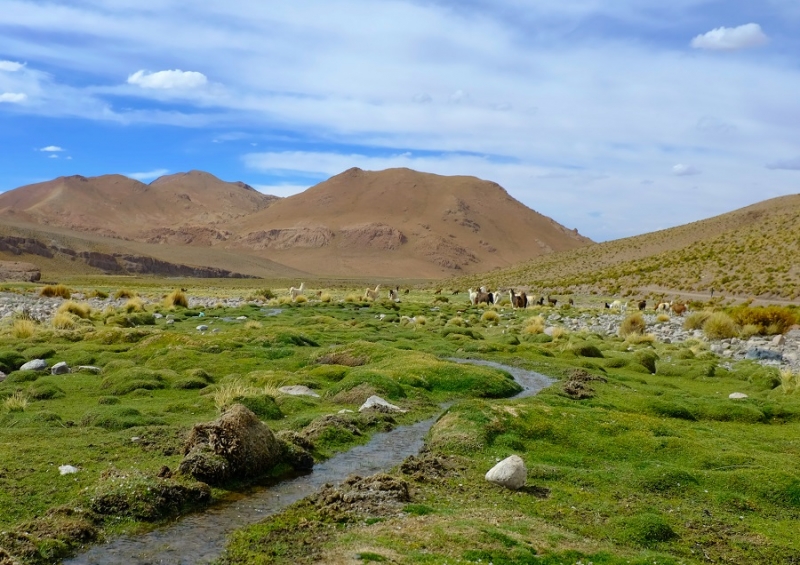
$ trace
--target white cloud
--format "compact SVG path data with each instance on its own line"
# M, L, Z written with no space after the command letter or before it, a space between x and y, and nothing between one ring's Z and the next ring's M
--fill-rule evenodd
M696 36L691 42L692 47L698 49L721 50L729 51L755 47L765 44L768 40L768 38L759 25L754 23L750 23L733 28L720 27L703 34Z
M18 93L6 92L0 94L0 103L6 102L7 103L19 103L23 102L27 99L27 95L24 93Z
M183 71L177 70L167 70L150 73L144 70L140 70L130 75L127 80L128 84L137 85L143 88L154 89L192 89L204 86L208 83L207 78L203 73L192 71Z
M12 61L4 60L0 60L0 71L13 72L19 71L24 68L24 64Z
M687 176L698 175L701 171L695 167L691 165L681 164L677 164L672 167L672 171L674 175L679 176Z
M767 164L766 168L774 170L796 170L800 171L800 156L795 158L785 159L775 161Z
M169 170L164 168L163 168L145 172L127 173L123 175L136 180L143 181L150 180L158 178L165 175L169 173Z
M58 146L52 145L39 149L39 151L44 152L62 152L66 150Z
M48 157L48 158L53 159L57 159L60 157L56 154L50 154Z

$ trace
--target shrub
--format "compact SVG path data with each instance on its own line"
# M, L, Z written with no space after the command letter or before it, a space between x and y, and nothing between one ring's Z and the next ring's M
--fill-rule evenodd
M741 306L732 310L730 314L733 319L737 324L742 325L752 324L759 327L760 333L772 335L785 332L793 325L799 321L797 315L790 307L774 306L758 307Z
M265 394L258 394L250 396L244 396L233 399L233 402L237 402L242 404L256 414L259 418L269 420L275 420L283 418L283 414L279 406L277 405L273 396Z
M58 284L56 285L48 285L42 288L40 292L40 296L47 297L60 297L68 300L71 296L71 292L69 288L62 284Z
M26 361L25 357L16 351L10 350L2 350L0 353L0 371L7 373L9 373L19 368Z
M488 310L482 314L481 319L482 322L488 324L498 324L500 321L500 316L497 312L492 310Z
M129 407L124 407L115 406L108 408L94 409L89 411L81 418L80 425L86 427L92 426L102 428L113 431L118 431L137 426L160 425L165 422L160 418L144 416L139 410Z
M322 365L339 365L351 367L361 366L365 364L369 361L366 357L355 356L348 352L335 352L322 355L315 360L316 363Z
M643 334L646 328L646 323L641 313L637 312L626 317L621 324L618 332L619 336L623 338L635 333L638 334Z
M741 329L739 333L739 337L743 339L749 339L749 338L760 334L761 332L760 328L754 324L745 324Z
M97 289L96 289L92 291L86 296L91 297L95 297L100 299L104 299L108 298L109 294L105 292Z
M654 374L656 371L656 361L658 360L658 356L654 352L646 350L643 350L636 353L635 357L638 363L643 367L647 369L650 373Z
M57 398L61 398L65 396L64 390L52 383L42 382L36 382L28 388L27 393L28 397L34 400L47 400Z
M654 543L661 542L665 542L675 538L677 535L668 523L662 516L652 513L643 513L641 514L621 519L622 535L624 541L647 547Z
M185 308L189 307L188 306L188 299L184 291L177 289L166 296L163 302L164 306L168 308L178 306Z
M733 318L723 312L712 313L703 325L703 331L709 339L723 339L736 337L738 333L738 328Z
M693 311L687 315L684 321L683 328L686 330L696 330L701 329L712 313L708 311Z
M12 336L17 339L26 339L33 336L36 331L36 323L30 320L21 319L17 319L13 321L12 332Z
M265 300L269 300L273 299L277 297L272 290L268 288L265 288L254 291L255 295L264 299Z
M82 319L86 319L90 317L91 313L91 309L90 305L69 300L65 302L57 309L57 313L70 313Z

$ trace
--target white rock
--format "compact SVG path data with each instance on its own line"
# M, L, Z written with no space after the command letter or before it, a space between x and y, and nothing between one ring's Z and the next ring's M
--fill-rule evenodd
M525 484L527 476L527 470L523 460L518 455L513 455L501 461L486 473L485 478L488 481L513 490L518 490Z
M362 405L359 409L359 413L375 406L382 406L391 410L403 413L408 412L404 410L397 406L392 404L378 396L374 395L368 398Z
M61 475L62 475L77 473L79 469L71 465L62 465L58 467L58 468Z
M164 317L161 313L156 312L156 313L153 314L155 319L160 319Z
M779 334L774 337L771 342L771 345L776 346L780 346L784 345L786 340L785 340L784 336Z
M202 324L200 325L199 325L195 328L199 331L204 331L208 330L208 325Z
M100 374L103 370L99 367L87 365L82 365L75 368L75 372L89 372L95 374Z
M66 362L62 361L62 362L57 363L51 367L51 375L57 375L66 374L70 372L70 368Z
M173 319L169 319L166 321L166 325L173 325L175 322L175 320Z
M340 414L354 413L354 411L352 410L347 409L343 409L338 412Z
M46 361L42 359L36 359L28 362L24 364L20 367L20 370L42 370L47 369L48 365Z
M243 315L236 318L238 320L247 320L248 318L249 317Z
M734 392L729 395L729 399L743 399L748 398L748 394L738 392Z
M308 387L303 385L294 385L292 386L285 386L279 387L279 391L285 394L296 396L309 396L318 398L321 396Z

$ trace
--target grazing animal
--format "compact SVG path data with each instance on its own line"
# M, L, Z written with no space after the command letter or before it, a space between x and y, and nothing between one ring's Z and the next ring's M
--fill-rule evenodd
M672 311L677 315L681 316L687 311L687 307L686 304L682 303L673 303L671 306Z
M523 308L523 309L527 307L527 297L524 292L520 292L520 294L515 294L514 290L510 288L509 292L512 308Z
M623 311L627 308L627 304L619 300L614 300L608 307L612 309L617 309Z
M457 290L453 290L452 295L458 295L460 292L460 290L456 289Z
M611 305L607 302L604 303L604 308L606 309L610 309L611 307Z
M441 288L437 288L439 289L435 290L434 294L438 295L441 294L442 290Z
M474 300L472 305L477 305L481 303L492 304L493 302L493 297L491 293L481 292L476 292Z
M570 306L574 306L575 304L574 300L572 299L574 298L569 298L568 302Z
M540 306L543 306L544 304L544 300L545 300L544 296L541 296L537 302L536 300L536 304Z
M646 308L647 303L646 300L642 300L638 302L638 308L640 311L644 311Z
M473 305L477 304L477 298L478 292L470 288L468 291L470 302Z
M550 306L555 307L557 303L557 299L553 298L548 295L547 300L549 302Z
M672 302L660 302L662 303L658 303L655 309L657 311L661 311L665 312L669 310L672 306Z
M411 289L405 289L404 292L404 294L409 294L410 290Z
M381 285L379 283L374 290L367 288L365 291L364 298L367 300L371 300L373 301L377 299L379 291Z
M291 287L289 291L290 292L291 300L295 301L297 297L303 294L305 289L304 282L302 282L299 288Z
M401 301L399 300L398 291L390 288L388 292L388 296L390 301L397 302Z

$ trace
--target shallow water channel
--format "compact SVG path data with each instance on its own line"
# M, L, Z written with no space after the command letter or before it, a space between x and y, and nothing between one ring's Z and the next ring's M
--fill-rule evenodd
M187 515L170 525L142 535L117 537L108 543L95 546L74 558L64 561L66 565L161 564L175 565L209 563L218 558L224 550L227 536L235 530L257 522L316 492L326 483L338 484L352 474L366 476L391 469L409 456L417 454L423 445L423 440L439 415L412 425L399 427L389 432L375 434L369 442L315 465L312 472L268 486L256 487L248 491L239 493L211 506L201 513ZM532 396L553 382L550 378L538 373L487 361L451 358L449 361L487 366L508 371L524 389L515 398Z

